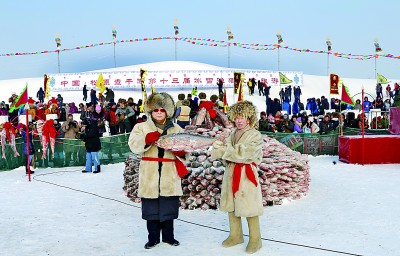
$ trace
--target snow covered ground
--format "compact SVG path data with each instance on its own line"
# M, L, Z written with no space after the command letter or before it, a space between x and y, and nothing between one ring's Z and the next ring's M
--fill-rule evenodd
M150 250L145 250L143 246L147 240L145 221L141 219L140 204L135 204L125 197L122 188L124 163L104 166L100 174L81 174L80 168L74 167L59 169L37 169L32 182L28 183L23 167L10 171L0 172L0 255L137 255L141 254L170 256L181 255L245 255L244 249L248 239L245 237L245 244L229 248L222 248L221 243L228 233L213 228L228 230L227 214L219 211L197 211L180 210L180 221L175 222L175 234L181 245L177 247L161 244ZM312 180L309 195L297 201L287 202L280 206L266 207L261 220L263 238L329 249L344 252L363 255L400 255L398 244L400 233L400 224L398 218L400 211L400 191L398 183L400 179L400 165L350 165L339 162L336 156L310 157ZM265 240L262 249L255 255L345 255L336 253L274 242ZM38 181L40 180L57 184L75 189L73 190ZM244 232L247 233L246 223L243 219ZM192 222L203 226L188 223L183 221ZM335 166L332 161L338 162Z

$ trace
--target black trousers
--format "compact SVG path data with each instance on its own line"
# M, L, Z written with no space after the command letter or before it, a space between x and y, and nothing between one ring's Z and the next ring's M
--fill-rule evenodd
M161 240L160 239L160 230L162 234L162 240L165 241L169 242L174 240L174 227L173 220L167 220L162 222L158 220L147 220L148 240L149 242L153 242Z

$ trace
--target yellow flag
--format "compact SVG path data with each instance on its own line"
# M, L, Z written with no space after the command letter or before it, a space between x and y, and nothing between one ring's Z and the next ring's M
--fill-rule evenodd
M96 82L96 87L100 89L100 93L103 93L104 92L106 87L105 88L104 81L102 74L101 72Z
M385 84L389 82L387 78L382 75L378 73L377 74L377 82L381 84Z
M139 107L141 113L145 112L144 111L144 105L147 100L147 92L145 91L141 92L143 93L142 105L140 106Z
M152 94L155 94L156 92L156 90L154 86L152 85L151 84Z
M289 84L293 82L293 81L286 77L283 73L279 72L280 84Z
M55 78L49 78L46 80L45 89L44 88L45 92L44 98L48 99L50 96L50 89L51 91L50 80Z

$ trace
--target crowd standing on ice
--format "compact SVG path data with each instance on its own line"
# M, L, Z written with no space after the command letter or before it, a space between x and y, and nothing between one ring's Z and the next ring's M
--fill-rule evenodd
M130 133L136 124L147 120L147 115L143 111L143 104L141 99L137 99L136 103L132 97L126 99L117 97L112 89L107 88L104 94L97 94L94 89L88 90L85 85L82 91L83 99L78 105L73 102L65 103L61 94L45 101L43 88L40 88L36 95L37 99L29 98L29 109L13 107L18 97L15 92L5 101L0 102L0 115L3 121L0 125L2 149L9 143L17 155L14 138L23 135L19 132L18 125L19 115L29 113L33 118L30 128L35 131L34 136L40 136L44 162L47 161L47 147L54 153L64 154L62 158L55 155L55 160L63 161L65 166L69 166L75 152L68 146L60 153L57 149L56 139L60 138L79 139L85 140L86 149L95 150L88 159L86 171L90 171L88 167L91 161L96 171L100 171L100 163L96 154L100 148L91 146L99 143L85 136L84 128L86 132L96 130L95 135L101 138L106 131L110 135L125 134ZM266 106L264 111L260 112L259 120L256 125L257 129L264 132L301 133L315 133L326 134L337 129L356 128L387 129L389 125L388 111L391 106L400 106L400 88L396 82L392 88L388 83L384 95L382 85L378 84L376 88L376 99L368 94L362 101L358 98L354 107L341 103L339 99L332 98L330 101L325 97L307 99L307 104L303 104L301 98L302 93L300 87L290 87L282 88L278 96L273 99L270 95L270 87L253 78L248 80L249 100L257 95L254 90L258 89L258 97L265 97ZM177 124L183 128L188 125L193 123L198 125L204 117L208 123L215 118L226 119L221 113L226 112L230 106L224 106L223 81L218 81L217 86L219 95L199 92L195 86L189 95L179 94L176 104L176 111L173 117ZM372 108L382 109L382 115L374 117L368 120L368 114ZM363 107L366 113L363 124L361 113L350 111L342 114L343 110L351 110L360 111ZM72 119L73 114L80 114L80 120ZM47 114L53 114L52 120L46 120ZM93 129L85 129L91 125ZM97 123L97 128L92 124ZM201 117L199 122L197 115ZM204 110L199 112L199 108Z

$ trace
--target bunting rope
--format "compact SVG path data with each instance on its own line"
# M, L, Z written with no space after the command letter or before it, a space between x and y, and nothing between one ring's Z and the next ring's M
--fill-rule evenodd
M340 58L352 60L369 60L375 58L383 57L385 58L400 59L400 55L386 54L377 53L371 54L360 54L344 53L320 50L313 50L306 48L295 48L278 44L245 43L211 39L211 38L182 37L181 37L148 37L144 38L139 38L124 40L118 40L110 42L104 42L78 46L71 48L67 48L51 50L47 50L32 52L24 52L4 53L0 54L0 57L22 56L43 54L64 52L85 49L115 44L143 42L150 41L173 40L185 42L194 45L217 47L226 47L231 46L249 50L264 51L274 51L279 48L292 51L303 53L328 54Z

